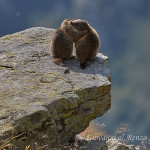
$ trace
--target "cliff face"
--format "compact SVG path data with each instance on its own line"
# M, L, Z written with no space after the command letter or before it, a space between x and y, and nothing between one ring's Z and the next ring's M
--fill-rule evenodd
M109 58L99 53L96 59L90 65L90 66L83 70L79 68L79 61L75 59L67 60L65 61L63 66L59 66L53 63L53 59L50 57L49 44L51 36L55 30L41 27L36 28L33 28L17 33L0 38L0 139L7 139L12 135L17 137L13 140L20 149L27 145L34 146L35 141L40 146L45 145L46 141L49 141L49 147L59 147L59 144L65 144L74 139L75 135L83 131L89 124L89 122L99 116L103 115L111 106L111 101L110 90L111 86L110 79L110 72L107 65Z

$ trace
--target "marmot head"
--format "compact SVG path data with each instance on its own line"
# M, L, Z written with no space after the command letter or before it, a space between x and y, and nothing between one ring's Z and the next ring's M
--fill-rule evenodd
M74 19L68 18L66 19L62 22L61 27L67 26L72 22L70 21L74 21Z
M70 21L72 26L76 29L80 31L86 30L89 31L89 26L88 22L85 21L80 19L74 20L75 19L71 20Z

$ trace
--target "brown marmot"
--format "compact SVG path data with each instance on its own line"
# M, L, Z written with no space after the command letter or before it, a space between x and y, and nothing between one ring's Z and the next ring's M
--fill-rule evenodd
M88 32L84 30L85 31L79 30L81 31L76 30L71 24L71 21L75 20L73 19L65 19L62 23L60 28L56 30L56 31L53 35L50 42L50 48L51 56L55 57L54 58L54 63L58 64L58 63L62 61L62 59L67 59L73 57L72 52L73 54L73 39L77 39L80 38Z
M89 22L87 22L83 20L78 19L76 20L72 20L71 23L74 28L80 31L86 30L89 32L80 38L74 38L75 45L76 51L76 55L80 62L80 66L82 69L86 68L87 64L88 66L91 60L92 61L96 57L98 49L100 46L101 45L98 34L88 23Z

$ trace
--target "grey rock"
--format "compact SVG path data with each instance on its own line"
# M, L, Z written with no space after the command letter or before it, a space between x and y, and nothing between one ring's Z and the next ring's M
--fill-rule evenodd
M98 54L96 59L84 70L80 69L79 61L75 59L65 60L62 66L59 66L53 63L53 58L50 57L49 43L51 36L56 30L42 27L35 27L37 28L32 28L10 35L0 38L0 139L6 139L12 136L16 136L12 141L21 149L27 145L31 145L31 148L35 146L35 141L40 147L48 143L48 147L58 147L63 144L65 144L74 139L75 135L83 131L89 124L89 122L97 117L102 115L110 109L111 105L111 97L110 93L111 85L110 78L111 80L110 72L108 66L108 58L102 54Z
M74 145L74 149L81 150L108 150L108 145L107 147L106 141L102 140L96 139L91 140L85 139L80 135L77 135L76 138L76 143Z
M135 146L131 145L127 145L122 143L116 139L111 139L107 141L108 150L136 150Z
M76 137L76 141L74 145L73 146L74 150L76 149L79 150L136 150L135 146L131 145L129 145L125 144L120 141L116 139L114 139L104 140L103 138L99 137L96 138L91 140L87 139L84 139L81 135L77 135Z

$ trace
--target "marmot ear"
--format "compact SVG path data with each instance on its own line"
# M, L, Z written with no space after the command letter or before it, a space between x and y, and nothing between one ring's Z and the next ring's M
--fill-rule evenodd
M71 21L75 20L76 19L68 18L64 20Z
M68 21L72 20L69 18L64 19L67 21Z

